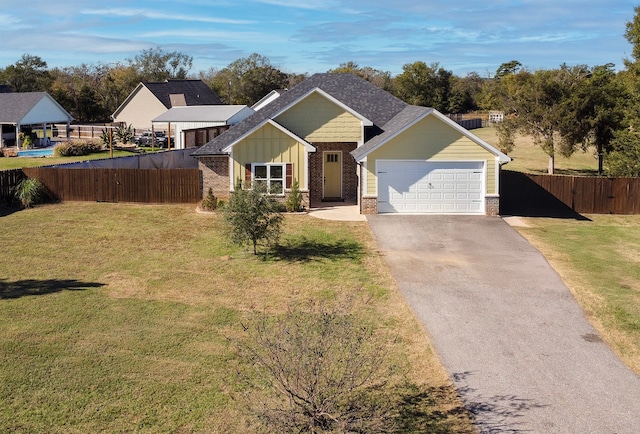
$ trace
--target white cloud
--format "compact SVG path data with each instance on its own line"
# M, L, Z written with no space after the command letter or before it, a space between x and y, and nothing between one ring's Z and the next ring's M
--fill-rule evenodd
M164 13L142 9L118 8L109 8L105 9L85 9L79 13L86 15L96 15L109 17L110 16L127 17L164 20L172 20L198 22L222 24L251 24L255 22L242 19L231 19L193 14L189 15L181 14Z
M159 30L155 31L142 32L138 36L151 39L160 38L174 38L198 40L204 39L218 41L239 41L253 43L258 43L267 40L271 43L284 43L289 39L283 36L257 32L243 32L221 31L193 30Z
M2 14L0 12L0 26L3 27L7 26L11 26L15 28L15 26L22 26L22 20L12 15Z

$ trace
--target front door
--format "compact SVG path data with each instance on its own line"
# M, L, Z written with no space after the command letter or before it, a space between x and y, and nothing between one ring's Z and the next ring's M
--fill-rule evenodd
M323 199L342 199L342 153L338 151L332 151L330 152L324 152L324 161L323 168L324 184Z

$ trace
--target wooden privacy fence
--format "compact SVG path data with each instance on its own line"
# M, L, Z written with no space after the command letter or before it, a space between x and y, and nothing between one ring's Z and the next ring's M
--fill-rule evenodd
M140 169L84 168L71 169L38 167L22 169L29 178L35 178L42 182L54 196L63 201L131 202L146 203L196 203L201 200L200 179L200 173L198 169Z
M25 178L25 176L22 169L14 169L8 170L0 171L0 202L12 200L14 193L15 189L21 180Z
M640 178L619 178L585 177L554 175L535 175L503 170L501 176L501 214L507 214L544 215L545 211L552 209L557 210L562 206L577 213L606 214L640 214Z

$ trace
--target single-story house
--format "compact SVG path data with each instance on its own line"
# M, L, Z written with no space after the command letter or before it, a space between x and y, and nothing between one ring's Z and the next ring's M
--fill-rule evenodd
M192 155L198 159L203 176L203 191L211 188L217 197L228 197L239 179L247 188L256 182L267 184L271 192L283 198L288 194L293 179L297 180L307 206L321 201L357 201L363 214L388 213L455 213L496 215L499 211L499 174L501 165L510 161L509 157L434 109L410 105L363 79L351 74L327 74L315 75L279 96L255 113L195 151Z
M69 126L73 118L55 99L46 92L0 92L0 125L2 136L1 146L20 146L20 139L16 133L28 127L36 126L43 129L42 140L47 141L47 125L58 123L67 123L67 135L70 130Z
M213 105L224 104L216 93L211 90L202 80L186 79L184 80L168 80L161 82L141 82L131 93L112 115L114 122L120 122L139 130L152 129L152 120L174 107ZM166 131L168 126L160 128Z
M245 105L209 105L205 106L194 106L174 107L152 120L154 130L160 129L156 125L170 125L170 130L175 138L172 146L179 149L202 146L215 137L254 113L253 109Z

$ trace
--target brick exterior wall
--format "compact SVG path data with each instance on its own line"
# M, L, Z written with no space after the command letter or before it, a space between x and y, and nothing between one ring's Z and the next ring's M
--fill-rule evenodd
M219 156L208 156L199 158L199 168L202 174L201 179L201 190L204 198L208 193L208 189L212 188L213 194L219 199L228 200L230 195L229 182L229 157L225 155ZM302 198L302 203L305 209L309 209L310 205L310 198L309 191L305 190L301 190ZM285 190L285 195L275 198L280 202L284 203L289 194L290 190Z
M366 196L366 195L361 198L361 214L367 215L376 214L378 213L377 206L377 196Z
M202 174L202 187L201 191L205 197L208 192L209 188L212 188L213 193L217 198L227 200L230 194L229 173L229 157L225 155L218 156L204 156L199 158L199 168Z
M357 201L357 195L358 182L357 171L357 164L350 154L357 147L357 143L353 142L337 142L335 143L311 143L317 148L316 152L309 154L309 180L310 200L313 202L318 202L322 200L323 188L323 156L325 151L342 151L342 198L346 201Z
M500 213L500 202L499 197L485 197L485 214L489 216L498 216Z

